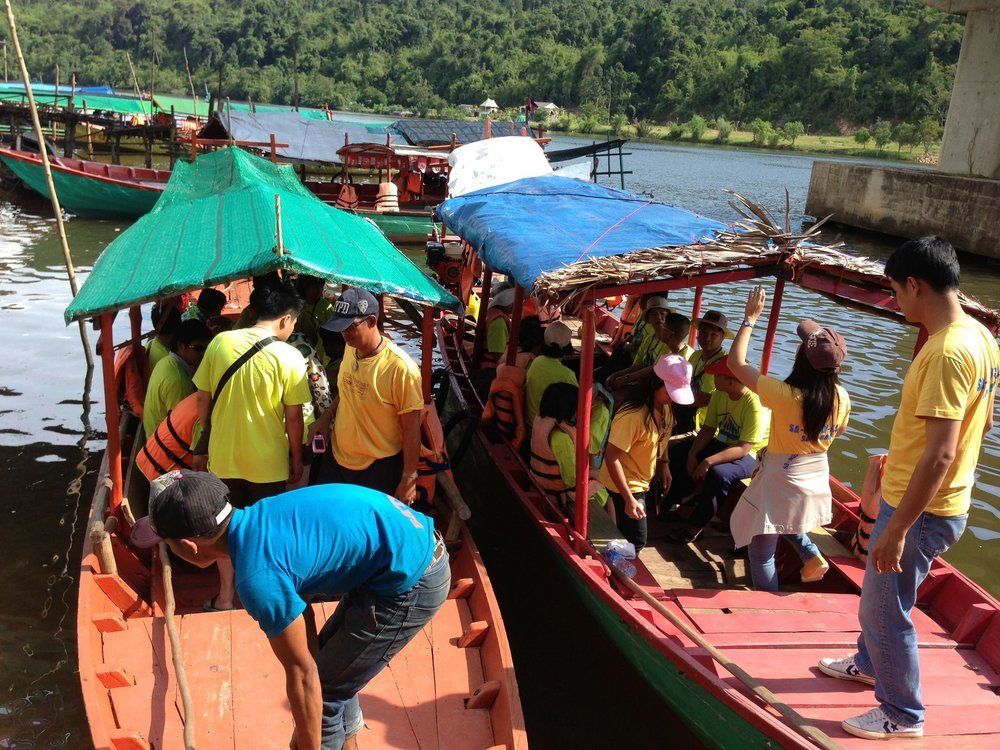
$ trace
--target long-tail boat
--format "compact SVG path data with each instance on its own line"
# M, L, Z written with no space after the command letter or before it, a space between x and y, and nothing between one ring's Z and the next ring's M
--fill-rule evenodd
M275 165L238 149L226 148L179 165L158 205L107 247L65 314L66 321L93 319L99 323L108 441L91 510L81 563L77 623L79 673L92 746L104 750L198 747L243 750L287 747L292 728L283 672L263 634L244 609L206 613L200 606L216 583L214 570L197 570L130 547L128 536L132 519L147 512L148 484L133 462L142 441L141 424L119 403L114 362L114 320L118 311L129 310L129 338L118 347L142 347L142 304L275 271L307 274L393 296L422 311L424 396L432 415L430 392L433 327L438 308L461 310L456 300L400 253L368 222L325 205L302 188L291 167ZM453 586L449 600L431 622L360 694L367 724L359 740L364 748L526 748L527 742L506 631L486 571L463 519L469 514L457 491L437 492L434 500L445 537L451 543ZM335 602L316 602L312 606L320 623L333 613ZM447 472L438 475L438 488L452 488ZM435 466L446 465L446 455L432 455ZM163 573L176 567L169 585Z
M64 157L50 157L50 163L53 181L63 209L71 213L86 216L131 217L141 216L151 210L162 193L170 177L170 171L103 163ZM48 198L49 192L39 153L0 148L0 161L31 189Z
M816 232L796 233L750 202L734 203L745 218L733 227L617 189L545 175L498 185L447 200L438 210L438 218L464 242L464 264L458 287L463 298L478 284L486 310L494 274L502 273L516 284L506 364L513 365L523 304L529 294L565 306L564 321L578 327L580 356L575 518L534 481L524 458L493 422L473 422L479 448L496 467L505 486L590 612L647 683L708 746L718 748L862 748L867 742L844 733L839 721L870 709L876 702L870 687L824 677L814 668L820 657L851 654L859 632L857 613L864 565L849 549L859 523L860 497L840 480L832 478L833 522L813 532L832 568L821 583L799 584L798 557L783 549L778 558L785 590L775 593L747 590L742 560L733 558L728 534L682 546L654 542L635 559L636 575L630 580L606 563L601 548L622 534L593 499L588 505L588 437L595 354L617 322L599 304L607 297L694 289L693 319L699 316L705 288L749 280L774 281L761 370L768 371L786 284L794 284L842 304L902 321L880 264L815 244ZM913 616L919 641L927 715L924 738L908 741L910 748L995 748L1000 727L1000 608L996 599L940 557L920 590ZM487 316L480 315L470 353L462 319L439 323L440 349L451 378L454 403L474 419L481 417L490 377L482 368ZM964 309L997 333L1000 314L964 297ZM478 485L495 481L479 474Z

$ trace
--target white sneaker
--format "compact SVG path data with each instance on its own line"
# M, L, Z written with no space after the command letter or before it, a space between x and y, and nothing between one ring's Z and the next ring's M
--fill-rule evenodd
M829 676L842 679L855 681L874 686L875 682L875 678L860 671L856 664L854 655L842 658L822 658L817 665L820 671Z
M891 720L881 707L877 707L864 714L844 720L841 725L844 731L861 738L883 740L901 738L919 738L923 736L923 724L911 725L900 724Z

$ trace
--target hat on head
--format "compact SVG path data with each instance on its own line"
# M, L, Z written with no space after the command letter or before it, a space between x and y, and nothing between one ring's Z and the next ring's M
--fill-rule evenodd
M666 298L659 296L653 296L646 299L645 305L643 311L644 316L654 309L663 309L669 312L674 312L673 308L670 307Z
M720 329L724 332L726 338L731 338L733 334L728 330L728 320L727 316L719 311L713 310L709 310L702 316L693 320L695 326L705 323L716 327Z
M159 477L150 484L149 514L135 522L130 537L131 543L140 548L150 548L165 539L178 539L209 536L229 517L233 509L229 501L229 489L221 479L210 473L183 470L170 472Z
M489 303L489 307L510 307L514 304L515 292L514 288L510 287L497 292L491 299Z
M366 290L352 287L345 290L333 304L333 314L329 320L322 325L322 329L339 333L350 327L357 318L365 318L371 316L378 317L380 310L378 299L372 294Z
M673 402L682 405L689 405L694 403L694 396L690 386L692 371L692 365L680 355L672 354L661 356L654 365L654 373L660 378L670 397Z
M821 327L815 320L807 319L798 324L797 333L802 341L807 360L814 369L821 371L838 371L847 354L847 347L845 339L834 329Z
M720 375L729 377L737 380L737 378L729 367L727 359L725 357L707 366L704 372L713 376Z
M565 349L571 346L572 336L572 330L564 323L556 321L552 323L545 328L543 339L545 344L558 346Z

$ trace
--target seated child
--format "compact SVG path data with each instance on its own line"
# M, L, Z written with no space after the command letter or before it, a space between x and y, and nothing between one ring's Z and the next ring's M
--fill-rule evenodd
M682 314L667 310L664 314L656 316L656 323L649 327L650 332L639 345L635 353L631 366L607 379L607 386L613 390L623 387L625 383L646 378L654 365L662 356L669 354L678 354L686 360L695 352L687 343L692 321Z

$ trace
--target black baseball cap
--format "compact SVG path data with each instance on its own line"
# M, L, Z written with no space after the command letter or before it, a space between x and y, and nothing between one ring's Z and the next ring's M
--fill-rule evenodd
M333 305L333 316L322 325L322 329L339 333L350 327L357 318L363 318L374 315L378 317L380 310L378 299L372 294L366 290L352 287L345 290Z
M229 490L223 481L212 473L182 470L170 472L159 477L150 484L150 514L136 521L130 536L131 543L142 549L151 547L165 539L179 539L211 536L232 513L233 508L229 500Z

